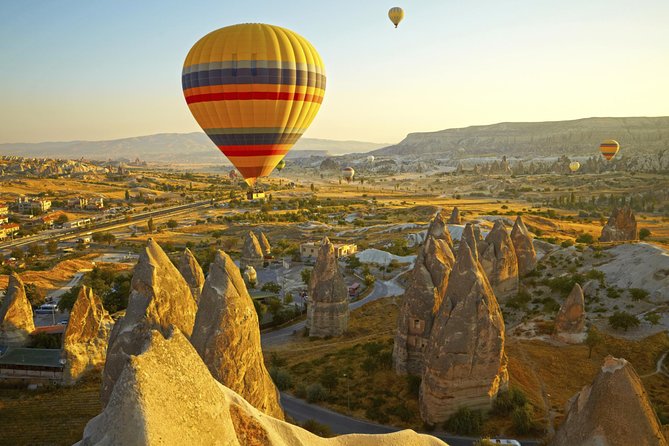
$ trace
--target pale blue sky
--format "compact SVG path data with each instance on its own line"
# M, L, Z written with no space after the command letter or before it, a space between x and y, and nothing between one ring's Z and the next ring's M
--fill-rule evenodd
M397 142L408 133L504 121L562 120L593 116L657 116L669 114L669 0L506 0L438 0L238 1L0 0L0 142L117 138L163 132L183 132L199 130L183 100L180 81L182 63L190 47L202 36L217 28L241 22L265 22L290 28L309 39L324 59L328 80L325 100L306 137ZM390 6L402 6L407 15L396 31L386 16Z

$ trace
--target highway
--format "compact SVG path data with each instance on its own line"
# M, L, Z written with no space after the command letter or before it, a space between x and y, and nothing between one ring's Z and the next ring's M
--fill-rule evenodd
M0 244L0 250L23 246L38 242L42 242L54 239L58 241L66 240L79 237L83 234L109 231L148 221L149 218L165 217L171 217L201 208L209 207L211 203L210 199L191 203L163 208L135 214L129 214L129 220L125 216L111 221L102 222L89 227L71 229L49 230L35 235L7 241Z

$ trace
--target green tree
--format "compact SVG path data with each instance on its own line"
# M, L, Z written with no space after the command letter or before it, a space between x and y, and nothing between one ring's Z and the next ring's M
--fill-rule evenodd
M147 228L149 233L153 233L155 229L155 227L154 223L153 218L149 218L148 222L147 223Z
M27 253L28 252L28 257L39 257L43 255L45 251L45 247L41 245L36 243L32 243L34 244L29 245Z
M444 423L444 428L448 431L460 435L479 435L482 429L484 420L482 412L479 410L472 410L466 407L462 407Z
M55 254L58 250L58 243L57 241L52 239L53 240L49 240L46 245L47 251L51 254Z
M529 433L533 426L532 420L533 414L533 407L529 404L525 404L515 408L512 413L512 423L514 431L518 434L523 435Z
M174 229L178 227L178 222L175 220L173 219L169 219L167 223L167 227L170 229Z
M21 248L17 247L13 249L12 248L10 255L12 257L17 259L18 260L23 260L25 256L25 252Z
M366 274L364 277L364 281L366 286L368 287L373 285L375 283L376 279L372 274Z
M281 291L281 287L279 284L269 281L271 282L266 282L261 288L262 291L265 291L273 293L278 293Z
M129 190L125 190L125 199L126 201L130 201L130 194Z
M70 220L69 219L68 216L64 214L60 214L56 220L55 221L56 224L61 225L62 225Z
M609 317L609 324L612 328L617 329L622 329L626 331L631 328L637 327L640 323L639 319L636 316L624 311L616 311L613 315Z
M75 303L79 293L81 286L73 287L62 295L57 305L59 311L63 312L66 311L71 311Z
M646 228L641 228L639 232L639 238L642 240L644 240L651 236L651 231Z
M602 342L602 338L600 334L594 326L591 326L588 330L587 335L584 343L588 346L589 352L588 358L591 358L592 352L595 347L596 347Z
M301 277L304 284L308 286L311 278L312 269L311 269L306 268L301 271Z
M24 288L26 295L32 307L37 307L41 305L45 302L45 297L46 299L45 293L41 291L37 288L35 284L31 283L25 283Z

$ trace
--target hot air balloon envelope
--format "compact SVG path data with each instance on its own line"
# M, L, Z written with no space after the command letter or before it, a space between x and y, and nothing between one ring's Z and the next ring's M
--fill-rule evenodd
M396 29L398 25L403 19L404 17L404 12L402 8L398 7L391 7L388 13L388 16L391 21L395 26Z
M569 169L573 172L574 172L578 171L580 167L580 163L576 161L569 163Z
M303 37L287 29L267 24L240 24L219 29L206 35L192 47L185 60L182 73L182 85L187 104L196 120L214 143L226 156L251 186L257 178L269 175L311 123L320 107L325 91L325 72L320 56L311 44Z
M355 172L353 168L351 167L347 167L343 169L342 170L342 175L344 179L348 182L350 182L353 178L355 174Z
M281 171L286 165L285 159L284 161L283 159L277 164L276 169L279 171Z
M375 159L376 158L372 155L371 155L367 157L367 161L370 163L373 163Z
M614 140L604 140L600 145L600 150L603 157L608 161L614 158L618 152L620 148L620 146L618 142Z

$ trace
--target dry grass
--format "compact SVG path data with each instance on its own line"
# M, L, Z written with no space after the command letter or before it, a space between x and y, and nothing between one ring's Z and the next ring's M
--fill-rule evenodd
M44 445L70 445L81 440L85 424L93 417L100 413L101 407L99 396L100 381L98 377L94 377L71 388L59 387L32 392L24 389L19 390L6 388L0 389L0 444L16 446L29 445L33 446Z
M21 279L26 283L33 283L41 292L48 292L61 287L68 283L77 272L83 269L93 269L92 259L96 258L98 254L89 254L81 258L62 261L49 270L43 271L27 271L20 273ZM0 289L8 287L8 275L0 275Z

